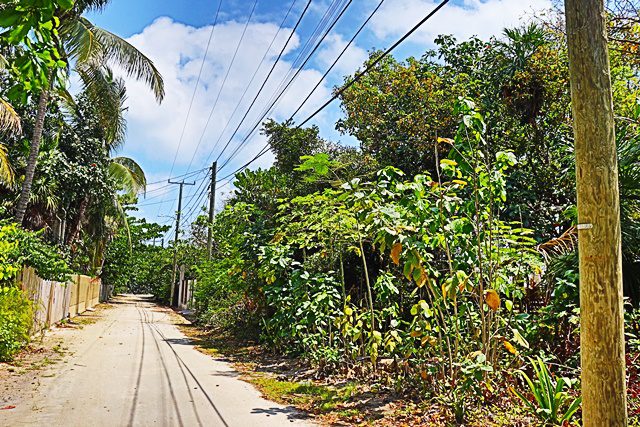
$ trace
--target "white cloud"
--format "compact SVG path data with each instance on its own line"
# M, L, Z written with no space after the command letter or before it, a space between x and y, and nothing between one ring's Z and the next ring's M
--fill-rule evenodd
M128 40L153 60L164 78L166 94L164 102L158 106L145 84L127 79L129 136L125 150L145 157L147 165L156 161L171 162L176 151L204 54L211 27L195 28L164 17L156 20L139 34L133 36ZM216 27L201 79L173 174L187 166L191 160L221 86L245 23L228 21ZM191 169L201 168L255 71L278 30L278 25L271 23L250 24L236 58ZM258 90L292 30L286 28L280 31L267 56L216 152L225 144ZM287 119L321 76L321 72L304 69L279 103L274 115L278 120ZM277 65L260 98L251 111L245 123L253 124L288 71L291 64L281 60ZM265 141L262 136L254 137L230 166L243 164L261 149ZM323 85L316 92L301 114L310 111L330 95L330 88ZM243 127L225 153L222 160L237 146L247 127ZM296 49L300 42L296 34L287 48L287 53ZM271 161L267 154L262 163Z
M366 50L363 49L355 44L351 44L334 68L333 73L339 73L343 75L351 74L363 64L368 57ZM347 45L348 41L338 34L332 34L327 37L323 48L317 53L317 58L324 68L328 68L340 54Z
M551 0L532 0L528 1L510 0L464 0L456 3L452 2L446 5L416 32L410 39L414 42L428 44L432 43L435 37L441 34L453 34L459 39L466 39L474 35L484 39L500 33L503 28L516 25L523 19L542 9L547 9L551 7ZM378 38L385 39L391 36L398 36L403 34L431 11L440 2L432 0L388 0L373 20L372 29Z

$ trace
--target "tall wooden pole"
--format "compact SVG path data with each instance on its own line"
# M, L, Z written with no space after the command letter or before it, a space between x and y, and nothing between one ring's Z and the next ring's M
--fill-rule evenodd
M211 260L212 258L212 228L215 212L215 197L217 174L217 161L214 161L211 168L210 202L209 211L209 217L207 239L207 243L208 259Z
M177 263L177 257L179 238L182 206L183 190L184 185L193 186L196 182L188 183L184 181L178 182L174 182L170 180L167 183L179 185L178 209L176 216L176 220L175 241L174 246L173 269L172 280L171 285L170 306L177 306L176 285Z
M604 6L603 0L565 0L566 20L575 140L579 247L580 289L582 396L583 425L587 427L622 426L627 425L625 374L621 239L618 174L613 105Z

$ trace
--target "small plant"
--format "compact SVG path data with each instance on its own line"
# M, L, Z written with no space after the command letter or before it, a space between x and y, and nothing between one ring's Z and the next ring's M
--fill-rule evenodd
M32 304L20 289L13 287L0 287L0 361L10 361L15 353L19 351L29 340L29 332L32 325Z
M518 371L526 383L531 393L535 398L535 402L530 400L522 393L512 388L515 395L525 403L527 409L547 425L562 425L569 422L580 407L581 401L580 397L576 398L571 401L571 397L567 390L572 386L575 381L568 378L560 378L554 379L545 363L539 357L536 360L530 359L536 377L533 381L524 371Z

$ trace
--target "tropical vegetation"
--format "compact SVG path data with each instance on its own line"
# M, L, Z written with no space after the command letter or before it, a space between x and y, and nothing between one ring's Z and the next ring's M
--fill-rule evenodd
M374 384L376 389L442 408L447 422L468 423L479 408L506 407L502 423L576 424L580 416L579 289L574 151L566 38L557 11L493 38L460 41L443 34L423 56L402 60L387 56L361 79L346 76L340 97L342 116L335 125L337 131L358 141L357 147L323 139L319 127L297 127L293 121L263 123L262 131L276 160L271 167L236 173L233 191L212 223L206 214L192 222L186 237L168 247L158 244L169 228L137 218L135 204L148 183L137 161L117 154L126 136L126 86L112 66L147 84L159 102L164 96L163 80L151 60L121 38L90 23L85 13L107 7L108 0L7 0L0 7L0 360L9 359L28 339L33 307L15 282L23 266L31 266L44 278L62 280L72 271L100 276L112 292L150 293L165 304L173 301L177 265L183 266L185 278L195 281L192 308L195 322L209 332L253 341L280 357L293 357L313 370L313 377ZM630 414L640 418L640 380L637 368L640 352L640 95L639 16L631 2L609 2L609 37L619 163ZM76 94L68 90L72 74L83 84ZM381 52L372 50L362 69L380 58ZM210 258L205 235L212 234L213 248Z
M506 425L528 416L529 423L564 425L579 420L579 296L573 140L566 44L559 17L553 13L521 27L507 30L498 38L461 41L442 35L422 57L401 61L388 57L341 95L343 118L336 123L337 130L358 139L359 147L347 147L321 138L318 127L299 128L292 122L266 122L263 129L276 160L270 168L237 173L234 191L211 225L214 244L213 259L208 262L205 243L195 238L182 242L188 278L196 279L194 308L200 324L214 332L259 340L267 349L303 360L316 370L316 378L335 375L372 382L392 392L412 395L443 406L454 421L466 423L479 407L504 406L521 408L507 416ZM640 207L638 203L640 97L634 11L613 8L610 46L615 103L622 212L625 293L629 311L627 326L629 361L638 359L637 323ZM637 393L630 393L630 414L639 416ZM195 236L208 220L204 215L191 226ZM629 375L629 390L637 390L637 376ZM374 50L365 66L381 54Z
M43 279L65 281L69 272L101 275L108 246L130 222L126 209L146 188L145 173L135 160L116 154L126 138L125 104L127 91L123 79L111 71L116 66L125 76L145 82L160 102L164 94L163 81L153 62L125 40L92 24L85 16L87 12L100 10L110 2L103 0L48 0L44 1L10 0L0 4L0 219L0 285L2 290L0 306L0 358L7 359L28 340L32 325L30 299L17 286L17 279L24 266L32 266ZM79 90L70 93L70 79L74 75L81 83Z

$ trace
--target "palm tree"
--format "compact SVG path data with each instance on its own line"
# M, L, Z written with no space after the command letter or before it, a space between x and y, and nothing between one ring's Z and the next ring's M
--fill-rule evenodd
M0 99L0 134L7 132L21 133L21 121L19 116L8 102L1 98ZM2 144L0 144L0 179L6 183L13 183L13 171L8 159L6 147ZM0 54L0 71L6 68L7 62L4 57Z
M126 97L126 88L123 79L113 79L113 75L110 69L106 68L104 74L104 86L103 99L108 99L107 103L111 104L109 109L110 115L106 117L104 106L95 104L92 96L87 89L83 95L92 102L90 106L86 111L75 110L76 115L73 119L77 126L81 126L87 120L99 123L102 132L104 148L109 155L124 142L126 134L126 121L124 117ZM135 197L146 189L146 178L143 170L140 165L131 158L120 156L110 157L107 172L109 177L116 186L117 191L131 198ZM90 203L90 194L85 194L81 199L77 214L67 235L66 244L72 244L79 234ZM113 197L111 210L116 223L122 223L126 226L126 216L117 193ZM108 212L101 212L100 217L92 218L92 222L105 222L105 216L109 216Z
M109 92L109 64L115 64L126 72L129 76L146 82L153 91L159 103L164 98L164 86L162 78L152 61L125 40L93 24L83 16L86 11L101 10L110 0L77 0L72 9L62 12L58 17L60 21L60 44L58 48L62 56L70 64L75 64L74 68L83 83L84 91L99 107L101 119L105 121L120 107L116 99L104 94ZM21 193L16 208L16 220L22 224L30 197L32 183L35 172L49 97L53 86L41 90L27 165ZM53 84L52 72L49 79Z

